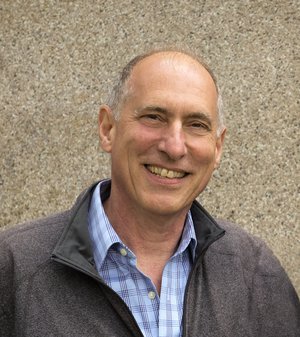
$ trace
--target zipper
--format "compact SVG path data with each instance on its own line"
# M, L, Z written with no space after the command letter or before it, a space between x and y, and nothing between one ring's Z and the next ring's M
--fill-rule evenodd
M203 258L207 250L211 244L212 244L226 234L224 233L226 232L222 232L210 242L207 243L206 248L205 245L201 252L193 266L188 278L185 290L184 298L183 313L182 323L183 329L182 337L188 337L186 334L186 330L187 330L186 326L187 316L187 297L191 280L196 269L200 264L203 260Z

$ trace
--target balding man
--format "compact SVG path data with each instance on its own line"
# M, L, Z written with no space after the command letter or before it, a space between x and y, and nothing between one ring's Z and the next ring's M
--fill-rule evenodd
M215 168L219 165L226 130L224 123L221 98L216 79L211 70L197 57L181 51L161 50L138 56L125 67L107 105L101 105L99 116L99 132L102 149L111 155L111 179L98 182L81 194L72 209L48 218L16 227L1 234L0 276L1 294L1 328L5 336L119 336L171 336L208 337L227 336L296 337L299 333L299 299L285 272L263 243L231 224L214 220L195 200L207 185Z

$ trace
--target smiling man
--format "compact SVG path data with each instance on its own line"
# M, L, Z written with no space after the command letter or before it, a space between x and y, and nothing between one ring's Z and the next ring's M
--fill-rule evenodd
M119 109L119 119L115 119L115 112L107 105L102 106L100 110L99 128L102 148L111 154L112 163L111 174L112 180L110 197L104 204L105 211L113 227L123 241L136 255L138 269L153 281L158 295L161 287L163 271L168 261L175 252L183 232L186 217L193 201L206 186L214 169L219 163L226 128L218 125L217 97L218 95L215 83L207 70L198 62L190 57L180 53L160 52L149 56L137 63L126 83L129 89ZM184 292L184 286L180 291Z
M166 336L212 337L221 336L251 336L256 337L299 336L299 299L284 270L265 245L234 225L213 219L195 200L207 185L215 168L219 165L226 131L219 88L211 70L199 58L181 51L163 50L138 56L124 68L119 82L112 92L109 104L101 106L99 116L99 132L102 149L111 155L111 179L98 182L82 193L71 210L42 220L26 224L2 233L0 257L1 315L0 326L5 336Z

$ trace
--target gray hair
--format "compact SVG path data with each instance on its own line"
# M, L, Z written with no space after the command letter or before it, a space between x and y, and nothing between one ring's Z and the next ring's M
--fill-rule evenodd
M133 69L139 62L148 57L155 54L162 52L173 52L182 54L190 57L196 61L206 69L212 78L216 88L217 94L217 110L218 122L217 135L219 136L225 127L225 118L222 95L215 75L211 68L207 64L204 60L197 55L188 51L177 49L167 48L169 49L159 49L144 53L139 55L135 57L124 67L119 76L108 97L107 103L113 111L115 119L118 120L120 117L120 109L122 105L128 96L130 91L129 85L128 83Z

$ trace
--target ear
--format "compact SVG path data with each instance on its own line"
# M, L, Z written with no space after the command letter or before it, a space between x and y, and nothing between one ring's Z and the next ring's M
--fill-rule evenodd
M226 128L224 128L221 133L218 137L216 141L216 147L215 164L214 168L217 169L220 163L222 154L225 137L226 132Z
M112 149L112 145L114 137L115 131L115 124L116 122L112 111L108 105L101 105L100 108L98 121L98 125L100 142L102 149L106 152L110 153Z

